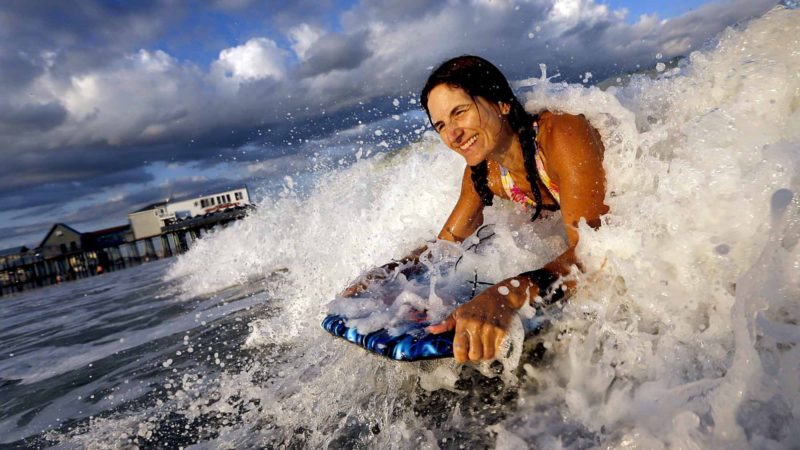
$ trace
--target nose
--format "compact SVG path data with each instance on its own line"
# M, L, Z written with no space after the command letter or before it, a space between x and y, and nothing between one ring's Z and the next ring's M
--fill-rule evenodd
M464 133L462 128L456 123L452 122L448 128L448 137L451 142L459 144L462 138Z

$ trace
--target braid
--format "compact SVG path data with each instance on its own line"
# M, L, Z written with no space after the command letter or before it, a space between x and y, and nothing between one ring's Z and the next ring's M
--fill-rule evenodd
M532 124L538 119L538 115L532 115L525 111L520 102L514 101L509 116L509 123L519 136L527 179L530 184L536 205L531 221L535 221L541 213L542 207L542 195L539 185L539 176L535 160L535 156L538 150L536 142L536 132ZM488 165L486 159L475 166L471 166L471 178L475 189L479 195L484 206L491 206L493 202L493 195L488 185Z
M539 185L539 176L535 161L535 157L538 150L536 142L536 131L534 128L533 123L538 120L538 115L532 115L526 111L516 98L511 103L511 109L509 113L509 123L519 136L527 178L534 196L535 206L535 210L530 221L535 221L540 215L542 208L542 195Z
M536 142L536 132L533 127L533 123L538 117L531 116L529 122L529 126L519 132L520 139L526 172L527 179L530 184L536 205L535 210L530 221L535 221L541 213L543 201L541 191L539 187L539 174L536 166L535 157L538 150Z
M485 160L480 163L471 167L471 178L475 189L479 195L484 206L491 206L493 202L493 194L489 188L488 183L488 162Z

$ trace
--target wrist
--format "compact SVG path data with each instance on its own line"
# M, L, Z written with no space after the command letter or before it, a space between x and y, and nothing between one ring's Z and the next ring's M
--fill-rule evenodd
M498 283L493 287L498 297L514 309L517 310L523 307L528 298L528 291L530 286L526 278L514 277L502 281Z
M561 286L561 276L555 272L545 268L535 270L521 273L517 277L528 280L538 297L546 304L554 303L560 300L564 297L565 293Z

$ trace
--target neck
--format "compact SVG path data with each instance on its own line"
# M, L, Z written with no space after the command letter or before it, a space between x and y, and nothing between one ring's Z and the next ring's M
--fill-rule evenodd
M497 148L487 157L505 167L510 172L524 177L526 173L521 143L518 134L513 131L506 121L503 127L504 138L499 141Z

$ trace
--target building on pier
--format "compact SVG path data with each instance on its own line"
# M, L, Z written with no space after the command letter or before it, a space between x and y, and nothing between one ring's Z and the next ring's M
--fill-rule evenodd
M160 235L164 227L183 220L208 216L217 213L244 207L251 205L249 193L247 186L203 195L198 195L169 200L148 205L128 215L135 240L153 237Z
M193 242L218 227L224 227L231 222L243 218L253 209L247 188L242 187L236 189L154 203L128 215L130 224L82 233L63 223L54 224L37 247L33 249L23 246L0 250L0 296L10 293L87 277L122 269L153 260L168 257L185 252Z

